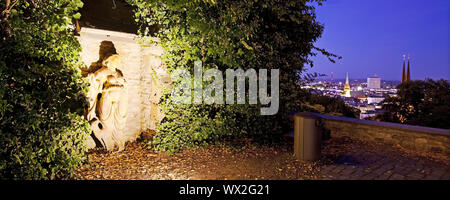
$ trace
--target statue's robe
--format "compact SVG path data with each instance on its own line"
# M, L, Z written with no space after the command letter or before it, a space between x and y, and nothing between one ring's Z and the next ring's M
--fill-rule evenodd
M105 148L110 151L123 150L124 146L125 125L126 123L128 102L127 85L120 70L120 60L118 55L114 55L102 62L102 67L93 73L89 73L88 76L90 84L88 95L90 107L88 111L87 118L91 125L95 137L101 144Z

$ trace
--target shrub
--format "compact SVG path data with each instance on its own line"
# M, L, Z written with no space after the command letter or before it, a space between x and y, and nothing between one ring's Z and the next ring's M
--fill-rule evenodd
M331 58L336 56L312 45L322 34L323 26L316 21L314 2L321 4L322 0L305 0L301 1L283 0L279 1L265 0L236 1L232 0L217 1L211 0L190 1L182 0L169 0L164 2L155 0L127 0L136 7L136 17L141 25L140 34L144 36L155 36L159 38L158 44L164 48L165 54L163 60L170 72L176 69L186 69L193 72L193 62L198 60L202 61L204 70L215 68L224 72L227 69L280 69L280 105L279 114L272 116L260 116L259 105L173 105L167 95L162 100L161 104L166 117L158 127L159 132L150 142L150 146L158 150L165 150L171 152L175 152L183 148L211 142L227 136L246 136L260 139L278 137L288 126L289 111L300 111L302 107L302 93L300 93L300 72L304 71L304 65L313 65L309 57L316 55L315 51L323 54Z
M6 5L3 0L0 5L1 11L8 10L7 15L2 15L0 23L0 164L0 179L52 179L68 177L75 168L80 165L84 157L86 136L89 131L87 122L82 118L83 108L85 102L86 84L81 78L81 74L78 68L80 46L69 27L73 15L78 16L75 12L82 4L80 0L65 0L37 1L19 1L14 5Z

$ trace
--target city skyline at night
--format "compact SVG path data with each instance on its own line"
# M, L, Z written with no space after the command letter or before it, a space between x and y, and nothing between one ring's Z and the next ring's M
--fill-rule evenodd
M318 6L317 11L318 21L325 25L323 36L316 43L316 47L323 48L344 58L334 63L329 62L324 56L313 57L314 67L309 71L316 72L330 76L330 72L334 72L334 79L344 79L347 71L352 79L363 79L377 74L385 80L401 80L402 72L403 55L409 55L411 59L411 80L423 80L427 78L448 80L450 76L449 23L449 2L445 0L438 0L428 3L416 0L380 1L334 0L336 1L327 1L325 6Z

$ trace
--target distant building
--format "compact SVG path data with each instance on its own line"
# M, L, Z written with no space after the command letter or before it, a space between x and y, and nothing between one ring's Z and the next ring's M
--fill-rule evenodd
M362 101L367 101L367 96L363 94L358 94L354 96L356 98L361 100Z
M398 94L388 94L388 96L392 98L397 97L398 97Z
M385 98L383 97L375 96L371 96L367 98L368 104L378 104L385 100Z
M364 119L372 117L376 117L376 115L377 115L375 111L370 111L368 112L360 113L360 119Z
M377 117L375 116L383 115L383 114L385 111L377 109L374 109L376 110L372 110L363 112L360 113L360 119L364 119L372 117Z
M347 97L351 97L351 89L350 87L348 74L347 72L346 78L346 82L344 88L344 94L343 96Z
M375 77L371 77L367 78L367 88L370 89L381 89L381 78L377 77L379 76L373 76Z
M373 105L361 105L357 107L361 112L361 113L365 113L369 111L373 111L377 108Z

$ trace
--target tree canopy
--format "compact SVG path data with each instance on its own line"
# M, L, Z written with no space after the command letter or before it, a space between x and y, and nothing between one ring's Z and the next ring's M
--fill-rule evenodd
M390 97L385 100L383 108L387 111L382 117L382 120L392 122L431 127L450 129L450 124L448 123L450 120L450 103L448 100L450 97L450 84L445 80L440 80L436 81L429 79L422 81L413 81L404 83L398 86L398 97Z

